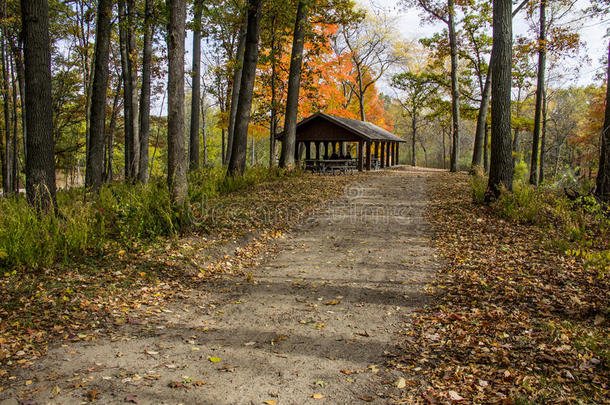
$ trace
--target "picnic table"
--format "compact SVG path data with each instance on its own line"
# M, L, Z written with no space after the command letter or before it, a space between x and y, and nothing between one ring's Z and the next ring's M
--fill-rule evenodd
M357 159L325 159L319 160L313 159L305 160L305 169L310 170L314 173L318 173L323 174L327 173L332 174L337 174L350 172L351 174L357 167Z

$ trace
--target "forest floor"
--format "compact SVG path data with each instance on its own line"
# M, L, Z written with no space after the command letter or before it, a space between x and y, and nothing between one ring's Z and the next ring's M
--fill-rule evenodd
M350 404L356 402L386 403L403 389L399 372L383 366L395 342L404 315L426 304L425 284L433 279L437 266L424 213L427 204L426 177L436 172L410 169L386 171L352 178L342 197L323 205L288 233L266 240L263 258L252 260L246 272L228 273L173 293L168 301L143 296L136 309L132 306L123 308L125 318L117 317L108 335L89 338L87 330L50 347L48 353L10 372L10 384L0 395L3 404L60 403L65 404L92 401L103 403L294 404L317 403Z

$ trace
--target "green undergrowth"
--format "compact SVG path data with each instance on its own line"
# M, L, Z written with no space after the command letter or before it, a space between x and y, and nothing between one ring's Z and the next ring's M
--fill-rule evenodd
M512 192L506 190L489 206L496 214L507 221L538 226L544 230L542 234L544 247L556 250L567 256L582 259L585 265L596 269L601 277L606 276L610 271L610 213L590 194L585 194L572 200L566 197L563 187L548 185L537 187L527 184L526 176L516 169L515 179ZM475 171L470 180L471 191L474 202L480 204L484 203L488 178L480 171ZM590 190L589 185L582 185L581 190Z
M28 205L22 195L0 199L0 266L7 276L23 268L40 268L58 262L67 262L84 254L101 254L110 246L129 247L131 243L154 240L159 237L166 237L198 229L192 226L184 227L184 211L172 206L165 179L153 179L147 184L130 185L119 182L103 186L98 196L85 196L82 188L57 193L57 215L47 214L40 215ZM268 181L276 181L288 176L297 176L300 172L289 172L276 168L250 168L241 176L225 179L225 169L205 167L189 175L189 198L192 204L198 206L202 201Z

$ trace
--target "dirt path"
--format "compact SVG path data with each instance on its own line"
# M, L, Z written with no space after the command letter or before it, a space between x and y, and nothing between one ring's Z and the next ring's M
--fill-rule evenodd
M385 351L391 346L404 315L425 303L424 284L432 279L435 270L434 255L428 239L430 231L422 213L427 203L424 177L430 172L410 170L395 170L387 173L370 175L364 183L350 185L343 200L333 203L277 243L277 256L255 269L251 280L229 279L210 285L207 291L186 291L162 313L153 313L144 324L134 323L122 326L109 339L65 345L53 349L29 370L23 370L17 379L23 379L22 398L33 398L32 403L80 403L92 398L99 403L261 404L265 401L275 401L279 404L305 404L310 403L349 404L370 400L375 403L389 403L389 396L398 389L391 384L398 379L384 369ZM0 405L17 403L17 390L12 388L0 393Z

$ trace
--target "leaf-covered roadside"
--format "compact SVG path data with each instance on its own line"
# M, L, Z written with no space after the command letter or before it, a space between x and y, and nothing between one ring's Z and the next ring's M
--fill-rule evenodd
M0 304L0 381L11 377L11 370L15 367L27 368L38 357L45 353L48 345L51 341L73 342L81 340L95 340L114 327L128 323L139 324L146 321L147 316L161 311L172 297L222 274L244 274L268 253L271 241L329 199L341 195L346 184L359 180L364 175L356 174L352 176L325 176L301 175L257 184L232 192L222 193L205 202L193 206L194 220L198 222L198 228L208 231L176 238L163 238L153 242L137 242L128 249L113 248L103 257L96 256L94 252L70 263L33 271L25 269L0 279L0 293L3 298Z
M610 404L610 335L608 327L610 302L608 277L603 278L593 266L584 266L581 258L572 257L549 247L551 240L557 236L552 229L539 226L519 224L501 219L493 209L472 203L467 176L443 174L429 179L432 204L427 215L435 230L435 244L444 264L435 284L429 287L434 303L412 316L406 324L402 340L397 346L396 355L388 364L404 373L407 384L399 403L418 404L446 403L509 404ZM596 241L598 245L607 245L608 241Z

